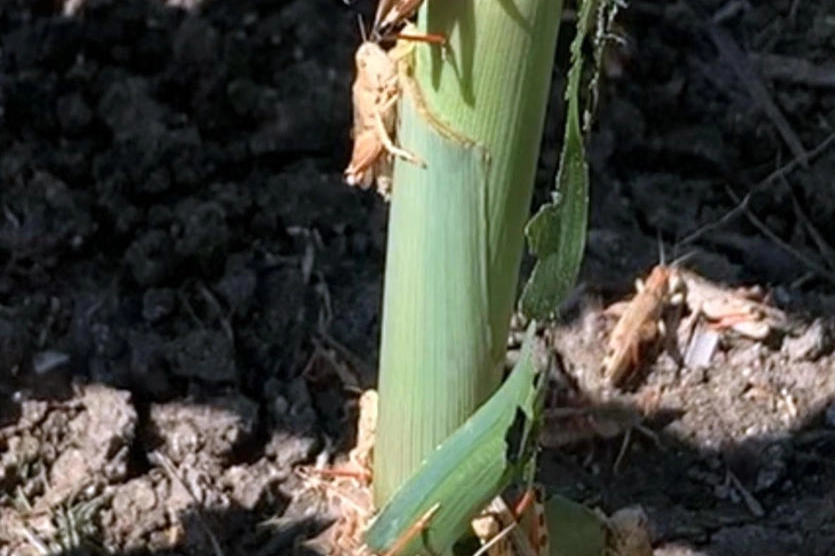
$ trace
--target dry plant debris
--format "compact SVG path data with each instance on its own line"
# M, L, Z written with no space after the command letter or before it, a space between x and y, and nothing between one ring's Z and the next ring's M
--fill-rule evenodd
M359 400L357 440L355 447L349 451L348 464L326 468L302 468L296 469L308 488L320 491L336 509L336 521L328 531L326 547L331 555L371 556L362 538L375 513L371 488L373 453L376 427L378 398L375 390L370 389L363 392ZM544 511L544 490L537 485L524 491L514 507L510 507L501 495L496 497L472 523L472 529L482 546L475 555L502 556L547 556L550 552L548 528ZM638 507L630 507L615 513L610 518L600 515L608 530L606 542L613 556L643 556L651 553L649 526L645 513ZM586 412L594 423L600 423L592 433L610 437L623 432L623 424L629 421L629 427L641 428L639 418L613 407L615 414L595 419L594 415L602 415L606 411L579 408L574 417ZM546 432L563 429L561 425L546 417ZM557 443L563 445L575 440L562 438ZM542 444L549 445L547 437ZM432 519L429 513L424 519Z
M332 555L349 554L353 556L360 556L368 553L363 541L362 537L374 513L373 497L371 486L373 455L377 417L377 394L375 390L370 389L363 392L359 399L359 413L357 427L357 444L349 451L349 461L347 465L339 465L329 468L300 468L296 470L308 489L314 489L322 492L335 509L336 521L329 530L325 545Z

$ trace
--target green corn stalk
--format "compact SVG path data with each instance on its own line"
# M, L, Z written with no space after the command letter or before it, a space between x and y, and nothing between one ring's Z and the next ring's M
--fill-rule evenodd
M436 46L418 44L409 65L414 75L400 100L397 136L400 145L428 162L425 168L399 160L395 162L387 251L379 382L379 411L374 475L375 503L381 508L403 482L416 471L425 457L461 424L495 391L501 381L509 322L514 303L524 240L523 231L529 211L562 5L560 0L426 0L419 13L418 25L421 31L444 34L451 47L445 52Z

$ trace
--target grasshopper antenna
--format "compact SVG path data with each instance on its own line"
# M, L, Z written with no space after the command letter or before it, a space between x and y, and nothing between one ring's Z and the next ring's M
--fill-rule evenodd
M361 37L363 42L368 42L368 35L364 23L363 19L361 14L357 14L357 22Z
M677 257L679 247L684 243L677 241L673 244L673 254L674 260L670 263L670 267L675 268L680 267L682 264L691 259L699 253L698 249L693 249Z
M660 230L657 227L656 231L658 247L658 258L660 266L665 266L666 259L664 249L663 241Z
M669 266L674 268L679 267L685 262L695 257L700 251L694 249L673 260Z

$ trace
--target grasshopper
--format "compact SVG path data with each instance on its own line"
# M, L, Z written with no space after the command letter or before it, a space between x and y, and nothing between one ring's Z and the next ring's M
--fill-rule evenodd
M401 71L414 46L407 41L423 41L446 45L445 37L415 33L407 22L403 32L396 35L399 39L393 49L387 51L379 45L385 37L376 30L369 39L363 31L363 41L355 55L356 77L352 87L353 117L352 137L354 142L351 160L343 175L347 184L367 189L376 181L378 191L386 200L391 194L392 157L397 157L423 167L426 163L412 153L395 145L393 138L397 115L397 105L403 86L402 79L410 79ZM382 0L377 16L386 14L387 0Z
M608 352L603 362L603 374L608 383L614 386L622 385L630 373L639 363L642 350L657 339L662 325L661 316L667 304L674 300L681 288L681 283L670 266L659 265L654 267L644 283L638 281L636 285L637 295L631 300L618 321L610 337Z
M407 161L421 165L425 165L417 156L396 146L392 139L396 122L396 105L400 95L399 75L397 65L399 56L404 55L396 48L390 52L385 51L376 41L364 40L355 54L356 77L352 87L353 115L352 135L354 142L351 160L343 175L347 184L367 189L376 181L378 191L385 199L389 196L391 188L392 156L397 156Z
M717 329L730 328L741 335L752 339L761 340L768 336L772 330L786 326L786 317L781 311L740 293L724 289L711 283L694 272L673 265L667 266L662 264L653 268L645 282L638 281L636 294L623 311L610 337L608 351L603 363L603 374L609 385L620 387L639 363L641 355L645 348L665 333L662 314L667 306L684 303L694 316L702 315Z
M782 311L765 303L753 293L742 289L732 290L715 284L693 272L682 268L675 271L680 280L685 284L687 293L686 300L689 309L695 314L700 314L707 318L714 328L728 328L745 337L756 340L765 340L773 330L785 328L787 324L787 317Z

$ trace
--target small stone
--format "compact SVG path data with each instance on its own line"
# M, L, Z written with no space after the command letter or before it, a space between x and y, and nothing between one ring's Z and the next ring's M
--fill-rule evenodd
M760 458L763 463L757 474L755 486L754 488L755 492L761 492L771 488L786 476L788 468L786 461L786 448L781 444L773 444L764 450Z
M257 283L257 276L254 270L248 268L246 259L240 255L233 255L226 260L226 268L223 276L214 288L236 315L245 315L249 310L255 294Z
M316 452L320 444L317 438L307 435L300 435L294 432L290 432L282 430L279 430L274 432L264 451L266 456L271 456L279 470L289 469L303 462L310 460Z
M186 403L178 402L151 405L150 419L155 436L163 441L163 451L173 462L181 463L191 454L202 451L214 457L225 459L233 455L235 448L250 441L257 427L258 419L258 407L255 402L241 395L231 395Z
M151 323L156 323L171 314L175 307L176 303L176 296L172 289L163 288L165 289L152 288L147 290L143 296L142 303L142 314L144 319Z
M833 345L832 337L822 319L816 319L804 332L801 336L794 338L786 338L783 345L784 352L791 361L813 361L823 356L832 351Z

